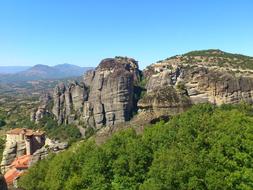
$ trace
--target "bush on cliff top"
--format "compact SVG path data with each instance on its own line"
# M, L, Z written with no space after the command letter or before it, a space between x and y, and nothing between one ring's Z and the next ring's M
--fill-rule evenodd
M65 152L40 162L34 166L23 176L19 182L20 186L27 190L58 190L62 189L67 190L95 189L99 190L114 189L136 189L147 190L186 189L253 189L253 120L252 111L250 107L244 105L234 106L222 106L218 108L208 104L195 106L188 111L180 115L175 117L167 123L161 122L146 128L142 135L137 135L134 131L130 129L117 133L108 141L104 145L98 146L90 141L83 142L81 145L75 146Z

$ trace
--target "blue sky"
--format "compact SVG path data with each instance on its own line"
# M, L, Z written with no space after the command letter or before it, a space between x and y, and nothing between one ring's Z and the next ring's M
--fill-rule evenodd
M102 58L113 57L119 55L132 57L138 60L141 68L161 59L177 54L181 54L193 50L217 48L230 52L240 53L253 56L253 0L247 0L0 0L0 65L27 65L44 64L53 65L67 63L85 66L96 66Z

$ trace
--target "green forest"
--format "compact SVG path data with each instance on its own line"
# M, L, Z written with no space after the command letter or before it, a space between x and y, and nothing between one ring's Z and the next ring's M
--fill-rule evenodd
M127 129L115 134L105 143L101 145L96 145L92 138L80 143L75 143L66 151L57 155L53 155L31 167L27 173L20 178L19 182L19 186L27 190L80 190L84 189L91 190L175 190L181 189L184 190L213 189L232 190L236 189L247 190L253 189L253 112L250 106L243 104L235 106L231 105L227 105L216 107L210 104L200 104L177 116L174 116L168 123L162 122L147 126L142 134L136 134L135 129Z

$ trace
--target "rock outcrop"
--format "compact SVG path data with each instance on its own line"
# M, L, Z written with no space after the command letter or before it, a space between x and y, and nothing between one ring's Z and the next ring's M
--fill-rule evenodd
M237 75L231 72L225 72L221 70L206 68L198 68L191 70L187 69L183 77L188 94L191 100L194 104L199 103L208 102L219 105L224 104L233 104L242 102L246 102L252 104L253 102L253 78L246 76L242 74Z
M70 124L73 123L77 116L81 114L84 101L87 101L88 95L88 88L83 84L78 84L76 81L72 82L67 86L62 83L56 86L54 90L53 97L53 107L52 112L57 120L59 124L66 123Z
M128 121L131 117L133 113L134 102L134 85L139 81L141 73L138 68L138 63L134 59L125 57L116 57L102 60L98 67L94 70L90 71L85 74L83 82L79 83L73 82L68 85L60 84L55 87L53 94L53 105L52 112L59 124L65 123L69 124L74 123L78 125L82 123L88 128L92 127L96 130L104 126L112 125L123 122Z
M84 136L92 127L95 131L103 126L112 126L129 120L136 111L148 111L154 113L158 117L178 113L183 111L193 104L209 102L218 105L230 103L238 103L242 101L253 103L253 68L251 65L253 61L252 57L226 53L219 50L209 50L207 51L196 51L163 60L149 66L142 72L138 68L138 64L134 59L123 57L108 58L101 61L97 68L86 73L81 83L73 82L68 85L60 84L55 88L53 95L53 107L52 112L59 124L66 123L74 123L82 132ZM41 106L34 116L35 120L39 120L46 112L44 108L49 106Z
M16 157L24 155L26 153L26 149L25 142L21 141L19 142L11 141L7 141L5 145L5 149L4 150L2 159L1 164L1 170L4 174L6 172L11 164L15 159Z
M207 103L207 102L219 105L224 104L233 104L242 102L253 103L253 78L252 71L248 69L233 69L231 54L229 54L229 59L225 57L227 55L218 50L213 53L207 54L209 56L176 56L154 64L148 67L144 72L147 82L146 86L147 92L145 96L139 101L138 105L141 110L149 110L159 113L159 111L165 110L168 112L177 113L182 111L190 105L200 103ZM243 61L236 59L237 62L245 65Z
M90 87L89 96L88 100L84 102L83 113L83 118L84 122L90 126L96 126L97 129L104 125L112 125L123 122L127 121L131 118L133 109L134 88L134 84L139 80L140 74L137 63L134 59L128 58L117 57L113 59L106 59L101 62L97 68L95 72L88 73L85 77L85 83Z
M64 150L68 147L68 144L66 142L62 142L54 141L50 139L47 138L44 146L33 153L31 160L30 165L32 165L39 161L44 159L51 153L58 153Z
M30 118L31 116L31 121L35 121L37 123L45 116L51 114L49 113L50 107L51 96L47 93L43 94L40 98L39 103L40 101L38 109L32 111L31 115Z

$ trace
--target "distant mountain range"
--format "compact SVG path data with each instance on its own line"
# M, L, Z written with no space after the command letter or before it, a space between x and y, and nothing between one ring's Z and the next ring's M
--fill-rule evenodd
M24 81L33 80L54 79L58 79L72 77L77 77L82 75L87 71L93 69L92 67L80 67L75 65L67 64L62 64L54 66L43 65L39 64L32 67L1 67L0 65L0 82L7 82Z

